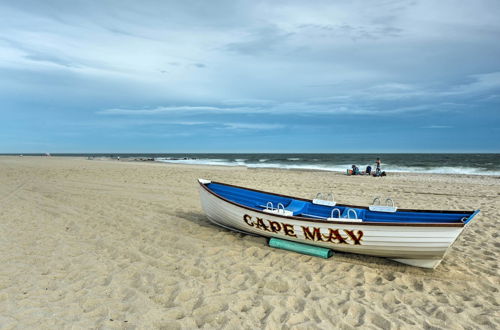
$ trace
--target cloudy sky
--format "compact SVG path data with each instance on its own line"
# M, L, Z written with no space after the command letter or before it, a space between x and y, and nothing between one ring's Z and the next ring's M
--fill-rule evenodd
M0 6L0 152L378 152L500 152L500 2L496 1L215 1L52 1L2 0Z

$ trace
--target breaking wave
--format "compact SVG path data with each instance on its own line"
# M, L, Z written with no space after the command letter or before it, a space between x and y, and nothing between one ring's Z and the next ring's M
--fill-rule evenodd
M352 167L352 163L348 162L336 163L315 158L313 158L309 161L304 157L291 157L279 159L262 158L252 159L250 157L244 158L238 158L188 158L190 157L180 158L158 157L154 161L178 164L224 166L244 166L250 168L268 168L306 170L314 170L340 172L344 172ZM418 173L439 174L454 174L477 175L491 175L500 176L500 170L480 167L456 166L409 166L402 164L389 164L382 165L382 170L388 172ZM356 164L363 171L369 164ZM373 169L374 165L370 164Z

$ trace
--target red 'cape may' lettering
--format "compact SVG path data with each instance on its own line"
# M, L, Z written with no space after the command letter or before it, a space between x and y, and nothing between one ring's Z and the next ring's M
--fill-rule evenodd
M344 230L354 242L355 245L361 245L361 239L363 236L363 231L358 230L358 235L356 236L352 230Z
M332 242L336 241L339 243L345 244L349 244L343 236L341 235L340 234L338 229L329 229L329 233L328 236L326 235L323 236L327 238L327 241Z
M264 222L262 218L257 218L256 227L257 228L267 231L269 231L268 227L264 224Z
M270 229L271 227L272 232L277 233L280 231L282 227L280 223L275 221L269 221Z
M302 229L304 234L305 239L316 241L323 241L322 236L322 235L319 228L313 227L313 231L310 230L309 227L305 226L301 226Z
M329 242L336 244L346 244L361 245L362 238L364 234L363 231L359 230L355 231L346 229L342 230L347 236L342 235L339 229L328 228L328 233L322 233L319 227L300 226L304 240ZM246 213L243 217L244 222L249 226L260 230L279 234L280 233L286 236L298 238L295 226L291 224L269 220L258 217L254 218Z

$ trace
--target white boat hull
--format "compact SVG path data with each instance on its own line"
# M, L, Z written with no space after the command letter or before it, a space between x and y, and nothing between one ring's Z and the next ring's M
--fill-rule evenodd
M447 250L461 233L464 227L442 226L414 226L386 225L380 224L374 225L361 222L335 223L324 221L307 221L262 212L228 202L207 190L204 186L200 183L200 195L202 207L211 222L228 229L268 237L274 237L329 248L337 251L389 258L405 264L426 268L435 268L442 260Z

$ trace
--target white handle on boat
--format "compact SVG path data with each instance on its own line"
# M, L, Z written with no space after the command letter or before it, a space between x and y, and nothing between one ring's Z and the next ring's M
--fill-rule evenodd
M335 211L337 211L338 215L337 219L338 218L342 217L341 216L341 214L340 209L336 208L332 209L330 218L334 218L333 214L334 214Z
M354 213L354 219L358 219L357 216L357 214L355 210L353 209L348 209L347 216L348 219L351 219L350 215L351 211Z
M285 214L285 208L283 204L282 203L278 203L277 208L278 212L283 212L281 213Z
M266 210L274 210L274 206L272 202L267 202L266 206Z
M392 198L391 199L390 197L386 199L386 205L389 206L391 206L391 205L389 205L389 201L390 202L392 203L392 208L393 207L395 207L395 204Z
M372 205L380 205L380 198L379 197L375 197L372 203ZM378 204L375 204L376 201L378 201Z
M325 200L324 197L325 195L322 193L317 193L316 198L313 199L312 202L314 204L326 206L330 206L332 207L336 205L333 194L331 193L326 194L326 198ZM331 198L331 200L327 199L330 198Z

